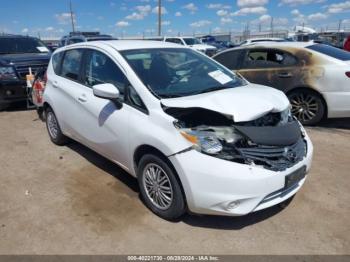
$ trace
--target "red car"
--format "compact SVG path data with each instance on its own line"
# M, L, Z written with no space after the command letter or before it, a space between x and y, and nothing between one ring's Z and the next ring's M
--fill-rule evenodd
M350 36L348 36L344 43L344 50L349 51L350 53Z

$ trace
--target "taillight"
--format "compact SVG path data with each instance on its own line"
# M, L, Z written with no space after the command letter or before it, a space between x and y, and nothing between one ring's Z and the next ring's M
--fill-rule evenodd
M350 78L350 72L346 72L346 74L345 72L346 76Z

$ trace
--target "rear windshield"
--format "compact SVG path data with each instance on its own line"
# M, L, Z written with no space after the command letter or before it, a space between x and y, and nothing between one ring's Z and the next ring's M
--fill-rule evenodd
M314 44L316 45L308 46L307 48L315 51L332 57L343 61L347 61L350 60L350 52L345 51L328 45L320 44Z
M1 37L0 40L0 54L8 54L29 53L46 53L50 51L46 48L46 47L39 39L26 37L20 38L12 37L14 38L6 38Z

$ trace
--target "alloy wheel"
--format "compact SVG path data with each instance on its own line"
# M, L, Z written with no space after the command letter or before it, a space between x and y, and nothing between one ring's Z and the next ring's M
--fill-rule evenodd
M173 190L170 179L164 170L158 165L154 163L150 163L145 167L143 171L142 182L147 196L154 206L161 210L167 210L171 205L173 201Z
M315 117L316 117L319 111L319 106L318 102L316 98L313 94L299 93L295 94L290 97L290 102L292 106L292 114L297 117L300 121L305 122L303 123L310 121Z
M56 118L53 112L48 112L46 118L47 116L47 122L48 130L50 134L51 137L55 139L57 138L59 130L58 127L58 123Z

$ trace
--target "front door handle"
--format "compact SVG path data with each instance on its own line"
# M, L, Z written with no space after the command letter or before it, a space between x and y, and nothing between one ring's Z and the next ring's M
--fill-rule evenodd
M84 95L82 95L78 97L78 101L85 103L87 100L86 96Z
M290 73L281 73L277 75L281 78L291 78L293 75Z
M54 88L58 88L59 86L58 81L53 81L53 84L52 84Z

